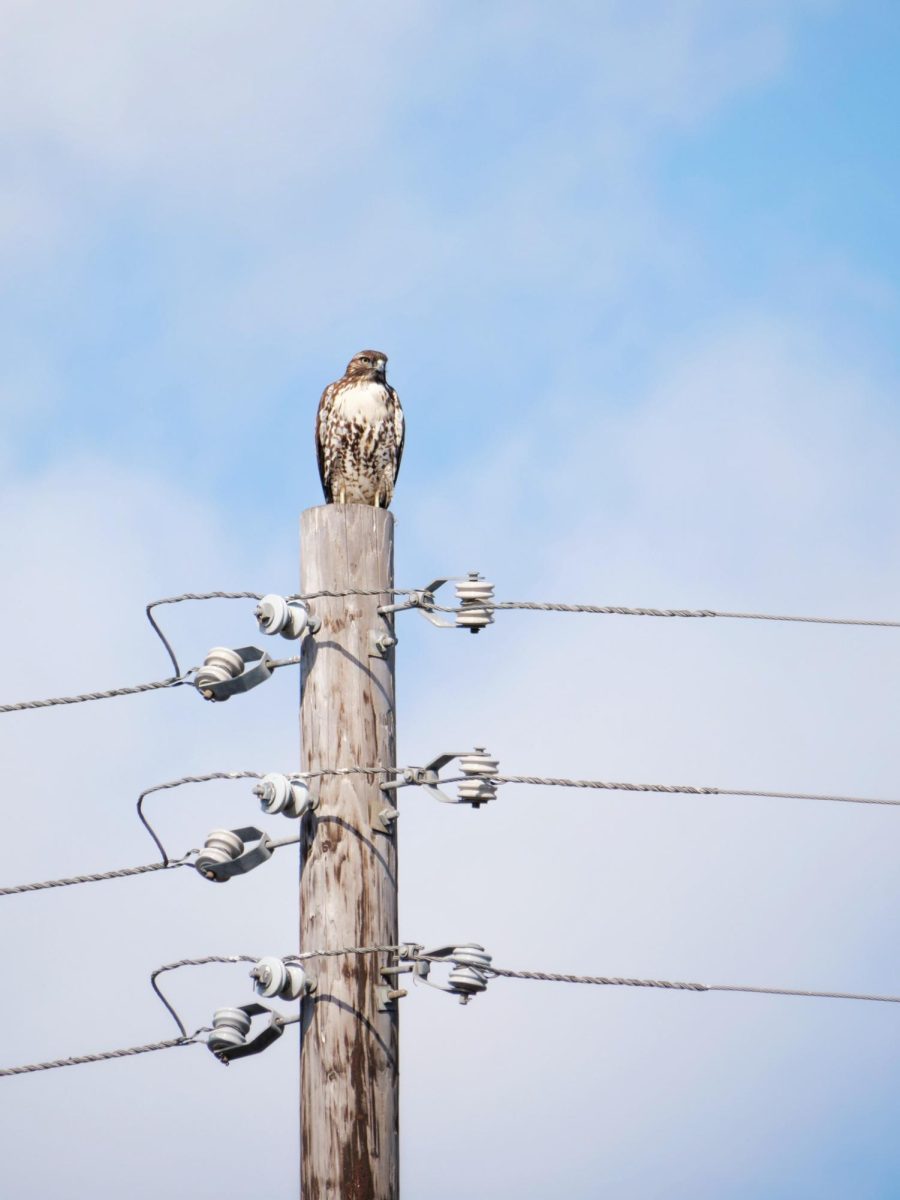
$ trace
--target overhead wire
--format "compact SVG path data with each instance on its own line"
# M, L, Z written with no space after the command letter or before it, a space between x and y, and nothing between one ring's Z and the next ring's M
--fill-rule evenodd
M12 1067L0 1068L0 1077L12 1076L70 1066L74 1066L143 1054L151 1052L195 1044L202 1041L202 1034L209 1032L208 1028L199 1029L189 1036L185 1034L177 1038L147 1044L84 1055L28 1064Z
M729 984L711 984L696 982L582 975L497 968L492 965L478 969L489 975L514 979L603 986L645 988L699 992L717 992L740 993L789 997L833 999L900 1004L900 995L850 992L827 990L796 989L781 987Z
M576 779L517 775L497 775L484 778L499 784L513 784L633 792L775 799L791 799L879 806L900 806L900 800L825 793L821 794L796 792L722 788L713 786L700 786ZM458 782L467 777L462 776L442 782Z
M619 987L702 993L720 992L811 999L831 999L864 1002L900 1004L900 995L738 984L725 984L661 979L590 975L532 970L516 970L485 963L476 969L485 979L498 978L607 987ZM211 1029L207 1026L200 1027L190 1036L176 1010L162 991L157 979L161 974L181 968L218 964L257 963L258 955L212 955L196 958L184 958L155 968L150 977L151 987L175 1022L180 1032L180 1037L137 1046L0 1069L0 1077L4 1077L137 1055L197 1043ZM308 951L284 956L284 963L306 961L313 958L380 953L396 953L402 961L455 965L456 961L454 954L430 954L414 942L384 945ZM295 1016L284 1023L296 1023Z
M698 619L709 618L869 627L900 628L900 620L826 617L822 616L793 615L701 609L666 609L643 607L609 606L529 601L501 601L487 600L478 602L477 608L489 611L507 611L516 610L578 614L611 615ZM434 611L450 614L471 612L470 608L459 606L443 606L435 604L427 606Z
M189 681L196 668L190 668L187 672L162 680L132 686L68 696L26 701L0 705L0 713L5 713L87 702L119 697L181 686Z
M185 1027L178 1013L163 992L157 978L164 973L188 967L197 967L213 964L257 963L260 956L236 955L225 956L219 955L211 955L195 958L184 958L155 968L150 974L150 983L154 992L173 1018L182 1034L185 1034ZM398 952L406 948L406 944L358 947L348 947L332 950L318 950L302 952L285 956L282 961L287 962L302 962L314 958L354 955L360 956L383 952L387 953Z
M190 857L198 851L190 850L182 858L149 864L69 877L0 888L0 897L21 893L28 893L46 889L96 882L148 873L191 865Z

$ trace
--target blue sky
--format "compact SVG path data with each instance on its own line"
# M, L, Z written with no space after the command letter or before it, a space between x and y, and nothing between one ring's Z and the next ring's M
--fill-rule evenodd
M156 4L100 0L73 7L0 0L0 520L5 544L5 699L50 695L159 677L166 662L141 621L147 599L189 589L295 590L297 514L319 501L311 423L321 389L364 344L384 349L408 416L409 442L396 497L398 578L404 585L479 568L506 598L895 616L900 610L898 487L897 6L832 0L539 3ZM897 1016L891 1008L724 996L619 994L500 981L465 1009L422 989L403 1002L404 1194L444 1200L475 1177L483 1195L592 1197L894 1197L900 1164L893 1132ZM898 992L894 812L785 803L531 792L471 814L405 799L401 828L403 936L420 941L477 940L509 967ZM410 614L398 650L400 759L418 762L450 745L486 744L510 772L896 796L896 638L889 632L510 614L477 639L436 632ZM199 1198L222 1193L210 1170L210 1145L250 1146L227 1167L233 1188L296 1194L296 1045L289 1034L265 1055L224 1072L201 1049L6 1081L0 1092L0 1149L16 1197L156 1195L159 1171ZM1 999L6 1064L169 1036L145 977L160 962L210 953L289 953L296 945L295 865L286 854L249 878L211 889L187 871L4 900L0 939L16 980ZM204 706L188 691L3 718L1 768L12 832L0 865L5 883L150 861L132 801L144 786L190 772L296 766L296 681L285 672L242 702ZM159 799L160 821L173 848L258 815L239 784ZM168 614L184 659L256 636L249 607L221 603ZM241 970L221 967L172 982L190 1022L250 995Z

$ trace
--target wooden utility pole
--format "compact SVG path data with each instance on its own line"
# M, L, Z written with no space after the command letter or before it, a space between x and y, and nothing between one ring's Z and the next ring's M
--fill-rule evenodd
M378 613L379 605L393 602L393 518L390 512L369 506L332 504L306 510L301 516L301 593L385 589L381 595L314 599L309 608L323 622L315 636L303 640L301 675L301 770L395 765L394 662L391 622ZM301 1040L301 1200L398 1200L398 1019L396 1010L380 1011L382 969L390 960L384 953L322 958L310 962L318 987L304 1003ZM382 775L349 774L309 780L319 804L305 828L301 849L300 924L301 951L398 944L396 834L389 821L382 831L379 813L391 806L381 789Z

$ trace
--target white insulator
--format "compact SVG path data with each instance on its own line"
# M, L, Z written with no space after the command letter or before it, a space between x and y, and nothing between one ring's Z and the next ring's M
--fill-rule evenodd
M268 814L283 813L288 817L295 818L302 816L315 805L308 785L304 779L275 773L265 774L260 782L253 790L260 800L261 809Z
M493 612L488 606L494 599L494 585L480 578L477 573L473 573L465 580L459 581L455 586L461 611L456 613L456 623L458 627L469 628L471 632L477 633L481 628L493 623Z
M289 601L277 594L267 594L259 603L256 614L260 631L268 635L278 634L287 639L296 639L302 636L309 624L309 612L305 605L298 601Z
M486 990L488 977L484 970L490 967L492 959L480 945L471 944L455 948L451 956L455 964L448 981L452 989L464 999Z
M458 761L460 770L467 777L458 784L458 796L462 801L476 805L492 800L496 797L496 785L491 778L498 773L499 767L498 761L492 758L484 748L477 748L472 753L459 756Z
M201 668L196 672L194 683L201 692L212 684L222 682L228 679L235 678L243 672L244 662L240 655L232 649L224 647L215 647L209 651Z
M266 998L277 997L286 1000L294 1000L310 991L310 981L303 967L297 964L287 964L277 957L265 957L254 966L250 973L255 982L254 987L258 994Z
M285 816L299 818L315 807L316 801L311 792L308 784L305 779L295 777L290 779L291 800L284 810Z
M214 830L208 836L202 850L195 861L194 867L208 878L215 879L208 869L212 866L236 860L244 851L244 843L236 834L228 830Z
M213 1027L208 1037L207 1044L212 1051L216 1051L244 1045L251 1025L251 1018L243 1010L235 1008L225 1008L215 1011L213 1018Z

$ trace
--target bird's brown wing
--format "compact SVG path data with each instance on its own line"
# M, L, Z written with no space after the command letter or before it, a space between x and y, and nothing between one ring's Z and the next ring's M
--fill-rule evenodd
M326 502L333 503L331 488L332 460L332 444L329 427L333 418L336 384L331 382L325 389L320 400L317 412L315 430L315 438L318 469Z
M391 403L392 417L395 442L397 448L395 468L395 481L398 474L405 441L405 419L398 395L395 389L389 385L387 385Z

